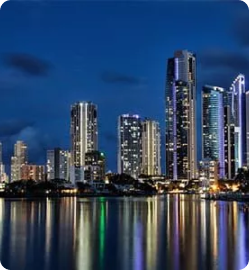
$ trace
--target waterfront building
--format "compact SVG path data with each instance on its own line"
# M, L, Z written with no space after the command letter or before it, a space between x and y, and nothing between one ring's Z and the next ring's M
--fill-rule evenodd
M218 161L214 161L210 159L205 159L199 162L199 178L206 187L211 185L213 184L217 184L217 182L219 179L219 165Z
M160 175L161 173L161 140L159 123L155 121L147 119L145 119L142 123L142 160L141 173L145 175L149 175L151 176L156 175Z
M76 169L72 169L76 178L75 181L79 181L84 176L85 156L87 152L89 152L98 150L98 133L97 110L97 106L90 102L78 102L71 106L71 149L72 166ZM76 177L79 176L79 178Z
M21 179L24 180L44 181L45 179L45 166L41 165L38 165L26 164L21 167Z
M142 138L142 132L141 119L138 115L124 114L118 117L118 174L124 173L129 175L137 179L141 172L142 144L141 140Z
M165 91L165 99L166 145L166 177L173 180L182 179L188 179L188 180L196 178L197 168L196 131L196 58L194 54L186 50L176 51L173 58L168 59L166 84ZM184 147L184 151L182 153L182 147ZM183 123L182 127L179 123Z
M3 162L2 155L2 144L0 141L0 182L5 182L7 183L9 179L8 180L8 176L5 171L5 166Z
M47 180L58 179L63 179L67 181L71 180L70 179L70 174L71 158L71 154L69 151L60 149L61 148L55 148L52 150L48 150L47 153Z
M230 88L231 96L230 100L231 112L232 118L234 122L234 128L235 162L235 171L237 172L238 169L243 167L243 166L247 165L247 144L246 117L246 105L245 82L245 77L243 74L239 74L233 82Z
M21 167L26 164L27 164L28 161L27 146L23 141L17 141L15 145L14 146L14 154L11 158L11 181L14 181L21 180Z
M105 180L105 167L106 161L105 156L103 152L95 151L90 152L86 153L85 160L84 176L84 180L91 181Z
M209 159L218 162L219 166L219 177L224 179L225 175L225 165L224 132L224 116L223 118L224 110L224 97L223 95L225 91L224 88L219 87L215 86L209 86L207 85L203 87L202 94L202 145L202 159Z
M232 92L227 90L224 94L224 149L225 169L225 178L231 180L235 177L236 173L235 168L235 129L234 120L232 114L232 102L231 104L232 96Z

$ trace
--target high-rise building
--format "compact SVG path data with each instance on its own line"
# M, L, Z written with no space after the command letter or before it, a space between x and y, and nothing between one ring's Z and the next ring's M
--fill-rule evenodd
M220 179L225 177L225 164L224 141L224 94L224 89L220 87L212 86L204 86L202 93L202 141L203 145L202 150L203 151L202 156L203 160L208 159L218 162L219 174Z
M235 155L235 171L237 172L238 169L247 164L247 147L246 124L246 105L245 82L245 75L239 74L233 82L229 92L231 92L229 100L231 108L231 112L232 118L234 122L234 135Z
M90 181L104 180L105 178L105 167L106 161L105 156L103 152L95 151L90 152L86 153L85 160L85 167L84 172L85 180Z
M27 149L27 145L22 141L17 141L17 142L14 146L14 154L11 159L11 181L14 181L21 180L21 167L26 164L27 164L28 160Z
M36 165L26 164L21 167L21 179L24 180L44 181L45 179L45 166L41 165Z
M141 173L147 175L160 175L161 173L161 155L160 151L161 149L160 132L159 123L155 121L147 119L142 122L142 160Z
M47 180L58 179L63 179L69 181L70 179L70 173L71 159L71 155L69 151L60 149L61 148L55 148L55 149L47 151Z
M192 179L196 178L197 168L196 136L196 59L195 54L185 50L180 51L176 51L173 58L168 59L166 84L165 91L165 97L166 143L166 176L170 179L176 180L183 178ZM183 127L179 130L179 122L185 123ZM183 154L181 149L183 145L185 148ZM180 114L179 110L184 113L184 115ZM178 99L182 96L182 100Z
M246 147L247 152L246 157L247 157L246 162L247 167L249 167L249 91L247 91L246 94L246 143L247 149Z
M128 174L135 178L137 178L141 172L141 164L142 148L141 137L142 133L141 126L141 118L137 115L124 114L118 117L118 173L123 173Z
M235 142L234 144L235 138L235 132L234 123L231 112L231 107L229 103L227 101L227 95L229 98L229 92L226 92L224 98L224 149L225 169L225 178L230 180L234 178L236 173L235 170Z
M2 144L0 141L0 182L8 182L8 177L5 171L5 165L3 164L2 155Z
M74 173L75 177L80 174L80 178L82 180L84 172L85 160L85 153L98 150L98 135L97 112L97 106L90 102L76 102L71 108L71 144L72 150L71 152L72 164L74 168L77 172ZM75 181L79 180L79 179L75 179Z

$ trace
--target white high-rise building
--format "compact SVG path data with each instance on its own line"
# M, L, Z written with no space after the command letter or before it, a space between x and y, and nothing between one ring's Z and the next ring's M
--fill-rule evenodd
M8 177L5 171L5 165L3 164L2 155L2 144L0 141L0 182L8 182Z
M84 175L85 157L85 153L98 150L98 131L97 110L97 106L90 102L78 102L71 106L71 150L72 166L78 171L75 174L77 179L77 175L81 175L80 177L82 180L82 175ZM75 179L77 181L79 180Z
M243 74L239 74L233 82L230 88L231 97L229 101L231 105L231 113L235 128L234 132L235 158L235 173L238 169L247 164L247 130L246 122L247 124L246 105L245 82L245 77Z
M21 180L21 167L26 164L27 164L28 160L27 149L27 145L22 141L17 141L17 142L14 146L14 154L11 158L11 181L14 181Z
M142 169L141 173L147 175L160 175L161 173L161 157L160 148L161 150L160 132L159 123L155 121L146 119L142 123Z
M141 171L142 144L141 141L141 118L137 115L124 114L118 117L118 174L124 173L129 175L137 179Z
M249 91L247 91L246 94L246 138L247 152L246 159L247 163L247 167L249 167Z

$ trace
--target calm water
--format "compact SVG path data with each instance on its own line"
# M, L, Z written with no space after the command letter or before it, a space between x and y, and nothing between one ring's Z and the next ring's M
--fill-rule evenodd
M249 260L249 215L240 211L237 202L216 202L203 201L194 196L175 195L171 196L148 198L101 198L79 199L74 198L31 200L0 200L0 251L2 265L11 270L48 270L52 269L79 270L83 269L90 270L144 270L164 269L173 270L210 270L214 269L237 270L244 268Z

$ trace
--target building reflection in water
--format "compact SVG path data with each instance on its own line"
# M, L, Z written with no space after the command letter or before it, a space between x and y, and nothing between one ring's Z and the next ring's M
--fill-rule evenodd
M0 251L2 264L7 268L13 270L48 270L52 269L91 270L149 270L153 269L192 270L228 270L235 270L244 268L249 259L249 222L248 214L240 211L237 203L231 202L216 202L200 200L198 196L168 195L168 196L144 198L90 198L81 199L73 198L34 200L8 200L0 199Z

